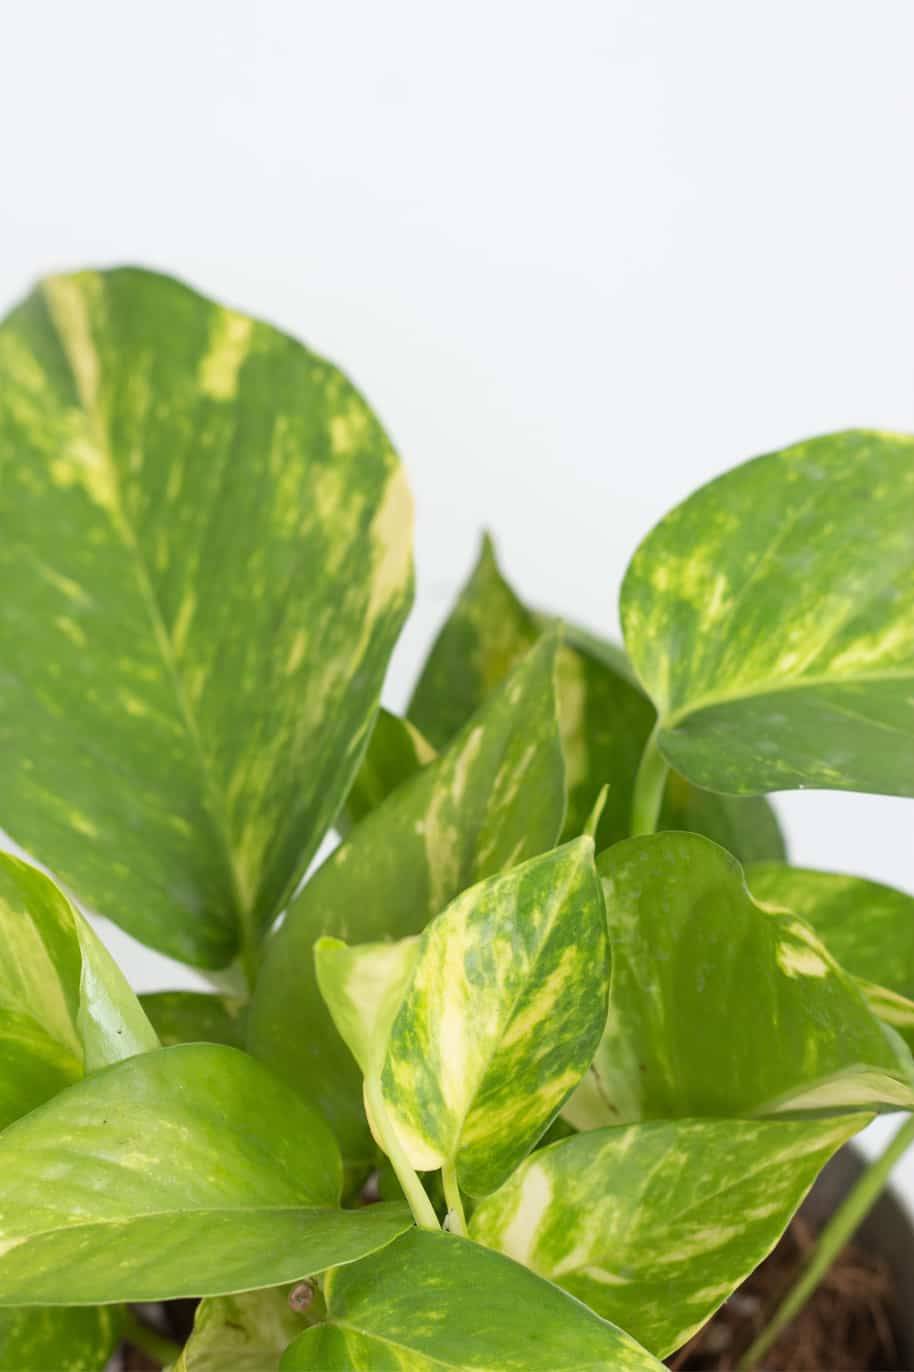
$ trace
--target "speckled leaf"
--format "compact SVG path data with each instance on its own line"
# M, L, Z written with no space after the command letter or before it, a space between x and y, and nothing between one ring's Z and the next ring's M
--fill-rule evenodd
M626 647L660 714L659 747L671 763L698 785L739 795L811 786L914 795L914 438L861 431L827 436L752 460L702 488L660 522L636 552L623 584L621 610Z
M103 1372L121 1337L124 1321L122 1308L117 1306L100 1307L0 1309L0 1372Z
M246 1002L243 998L190 991L163 991L140 996L140 1003L156 1032L162 1046L194 1042L218 1043L240 1048L244 1046L246 1018Z
M293 1281L337 1263L352 1261L386 1244L411 1224L407 1208L396 1204L345 1212L337 1209L341 1183L340 1157L331 1133L320 1118L249 1056L222 1045L183 1045L148 1053L104 1070L71 1087L0 1134L0 1305L78 1304L226 1294Z
M414 1169L430 1170L455 1162L460 1186L476 1197L498 1187L537 1141L588 1068L605 1024L609 976L609 953L602 896L594 864L592 839L586 836L464 892L428 926L420 940L412 974L392 1024L381 1086L390 1120Z
M914 997L914 896L862 878L762 862L746 867L746 880L756 900L791 911L811 925L839 963L858 978L877 983L905 997Z
M613 955L613 997L607 1027L591 1073L565 1111L572 1123L583 1128L654 1118L772 1114L784 1111L913 1108L911 1053L872 1014L857 983L834 960L809 927L794 916L767 912L750 899L739 864L722 849L698 835L667 833L627 840L599 857Z
M192 1334L171 1372L277 1372L282 1352L307 1327L305 1319L289 1307L289 1287L284 1286L232 1296L208 1298L197 1307Z
M158 1040L135 996L90 926L46 875L11 855L0 855L0 1129L91 1070L158 1046Z
M361 945L351 948L340 940L324 936L315 943L314 956L318 986L339 1034L351 1052L364 1077L381 1072L392 1026L413 973L421 944L417 936L394 942Z
M788 867L777 863L762 863L748 866L745 877L757 901L792 911L811 925L839 963L858 978L873 1012L901 1033L911 1048L914 1044L914 897L884 885L851 876Z
M328 1322L300 1336L281 1359L281 1372L332 1368L334 1372L434 1372L439 1368L460 1372L662 1372L661 1365L626 1334L523 1267L466 1239L416 1230L398 1240L385 1254L331 1273L326 1283Z
M436 751L413 724L381 708L367 749L342 811L337 818L336 827L341 834L347 834L352 826L381 804L391 792L436 757Z
M313 942L324 933L358 943L416 934L462 890L477 881L552 847L563 824L564 772L555 708L554 683L555 640L547 637L526 657L441 756L396 791L360 824L311 879L268 944L250 1014L249 1041L253 1051L318 1106L336 1130L347 1162L372 1164L373 1154L362 1107L360 1075L344 1043L340 1040L317 989L312 961Z
M598 850L629 836L634 783L642 753L656 720L656 712L640 687L621 647L575 626L565 625L565 642L558 655L558 705L566 767L568 802L563 838L579 835L603 783L610 787L597 838ZM409 708L410 718L433 740L446 742L542 632L556 622L523 606L501 573L490 538L485 538L477 565L431 650ZM696 830L720 843L743 861L784 858L784 844L773 812L765 799L723 797L697 789L673 772L669 780L660 817L660 828Z
M397 459L370 410L337 370L280 332L208 301L174 280L124 268L48 279L0 325L0 700L0 822L23 846L52 867L82 900L157 948L192 963L219 968L255 938L288 897L344 798L368 738L385 666L411 598L411 503Z
M470 1226L471 1237L526 1264L626 1330L660 1358L683 1344L771 1250L826 1160L865 1122L859 1115L851 1118L761 1122L731 1119L660 1121L583 1133L539 1151L525 1162L499 1191L479 1203Z

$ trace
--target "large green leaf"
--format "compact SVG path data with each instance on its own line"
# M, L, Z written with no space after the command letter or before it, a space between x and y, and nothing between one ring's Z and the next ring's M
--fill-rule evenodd
M857 983L832 958L810 928L794 916L765 911L750 899L739 864L726 852L700 835L666 833L627 840L598 858L613 949L613 995L607 1026L592 1071L566 1109L567 1118L581 1129L647 1119L699 1116L762 1115L809 1109L830 1110L914 1107L911 1054L872 1014Z
M336 1130L347 1162L370 1165L373 1155L362 1108L360 1075L344 1043L337 1036L314 979L312 951L316 939L325 933L358 943L415 935L461 891L477 881L552 847L563 824L564 776L554 697L555 639L544 639L466 726L442 756L396 790L358 826L309 881L269 943L250 1012L249 1041L253 1051L320 1108Z
M863 431L827 436L755 459L703 487L661 521L636 551L622 588L621 609L626 647L659 712L659 746L669 761L698 785L739 795L810 786L914 795L914 438Z
M368 737L387 660L411 599L410 500L397 458L365 403L337 370L288 337L153 273L127 269L50 278L0 325L0 657L0 822L21 844L51 866L84 901L164 952L203 966L221 967L256 936L287 899L345 796Z
M499 1186L537 1141L588 1068L605 1025L609 977L609 953L602 896L593 858L593 840L586 836L464 892L423 932L400 1008L393 1019L381 1080L386 1111L413 1167L422 1171L455 1164L461 1186L472 1195L483 1195Z
M46 875L11 855L0 855L0 1129L87 1072L158 1046L158 1040L131 989L86 921Z
M191 1335L172 1372L277 1372L281 1354L307 1326L305 1319L290 1308L288 1287L279 1287L230 1296L209 1298L201 1302L197 1309Z
M121 1338L124 1322L122 1309L116 1306L98 1307L0 1309L0 1372L103 1372ZM60 1274L61 1284L66 1284L67 1274Z
M536 1151L498 1192L480 1202L469 1230L477 1241L500 1250L565 1288L600 1314L623 1327L660 1358L684 1343L772 1249L825 1161L865 1122L859 1117L805 1121L682 1120L652 1122L585 1133Z
M321 1269L358 1258L388 1242L410 1225L407 1208L396 1203L347 1212L336 1209L342 1180L339 1154L329 1128L302 1101L247 1055L221 1045L185 1045L151 1052L106 1069L66 1090L0 1134L0 1305L77 1304L225 1294L294 1281Z
M438 1368L481 1372L663 1372L659 1363L625 1334L525 1268L470 1241L453 1236L416 1230L396 1242L385 1254L332 1273L326 1283L328 1322L302 1334L281 1360L282 1372L321 1368L344 1372L431 1372Z
M238 997L191 991L163 991L140 996L142 1007L153 1026L163 1046L194 1042L218 1043L240 1048L244 1046L246 1019L246 1001Z
M620 647L574 626L565 626L565 643L558 655L558 708L566 765L568 800L564 838L580 834L601 787L609 782L609 792L597 834L598 850L629 835L634 782L643 750L656 721L656 711L642 691ZM430 652L409 708L409 717L434 744L443 745L492 691L551 621L523 607L498 567L492 542L486 537L473 572ZM662 828L696 830L719 842L743 861L784 858L784 844L773 812L765 799L722 797L694 788L679 775L670 775L659 820Z

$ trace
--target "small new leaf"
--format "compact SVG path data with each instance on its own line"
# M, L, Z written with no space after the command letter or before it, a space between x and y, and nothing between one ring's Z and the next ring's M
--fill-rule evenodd
M420 1171L455 1165L461 1186L472 1195L483 1195L499 1186L536 1142L587 1069L605 1024L609 976L609 956L603 901L593 859L593 841L586 836L464 892L428 926L413 953L414 967L392 1024L381 1081L386 1111L412 1166Z

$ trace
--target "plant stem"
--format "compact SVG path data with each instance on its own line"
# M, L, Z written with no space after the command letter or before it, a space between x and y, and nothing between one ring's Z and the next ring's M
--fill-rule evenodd
M631 829L632 836L655 833L669 767L659 750L657 742L658 729L655 727L645 746L640 763L635 784L632 810Z
M379 1076L365 1077L365 1101L373 1129L380 1144L389 1159L418 1226L422 1228L437 1231L440 1227L436 1214L420 1180L408 1161L389 1119L381 1092Z
M785 1327L805 1305L836 1258L867 1215L883 1189L895 1164L914 1142L914 1115L910 1115L880 1156L870 1164L819 1235L806 1268L767 1326L755 1340L737 1365L737 1372L750 1372L773 1344Z
M182 1351L181 1345L143 1323L129 1306L126 1311L124 1335L125 1340L138 1350L157 1360L165 1366L174 1362L180 1355Z
M448 1209L448 1228L450 1232L463 1236L467 1236L467 1224L462 1199L456 1174L456 1169L454 1163L444 1164L442 1171L443 1188Z

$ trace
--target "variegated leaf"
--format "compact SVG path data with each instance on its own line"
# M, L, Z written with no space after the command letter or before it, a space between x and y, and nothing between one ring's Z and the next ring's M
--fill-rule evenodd
M121 1338L124 1324L123 1308L119 1306L69 1307L0 1309L0 1372L104 1372Z
M914 1048L914 897L884 885L855 877L796 868L776 863L760 863L747 867L746 879L757 901L792 911L811 925L839 963L858 978L873 1012L900 1033L910 1047Z
M83 901L166 953L205 967L225 966L243 943L251 963L259 933L286 901L344 799L369 735L389 654L411 600L411 506L403 474L381 427L339 371L281 333L153 273L126 269L49 278L0 325L0 657L0 822L20 843L55 870Z
M338 1209L341 1181L340 1157L331 1133L320 1117L248 1055L223 1045L195 1044L161 1049L120 1062L73 1085L0 1133L0 1306L92 1304L231 1294L294 1281L377 1250L411 1226L408 1209L397 1203L346 1211Z
M791 867L775 863L759 863L746 867L746 880L756 900L794 913L811 925L839 963L848 971L866 981L876 983L904 997L914 997L914 896L875 882L851 876Z
M446 1368L458 1372L664 1372L660 1364L625 1333L597 1316L556 1287L505 1257L457 1236L416 1230L402 1237L381 1256L332 1272L326 1280L327 1322L299 1336L280 1361L281 1372L329 1369L340 1372L431 1372Z
M347 1049L335 1032L314 980L312 945L325 932L356 943L416 934L461 891L473 883L554 846L564 815L564 770L556 716L554 686L555 639L547 637L527 656L442 755L363 820L306 885L268 945L250 1013L249 1042L253 1051L319 1107L335 1128L347 1163L371 1165L374 1156L362 1108L360 1076Z
M364 1077L380 1074L386 1054L391 1028L414 970L420 943L418 935L395 942L359 945L351 948L340 940L324 936L315 943L314 956L318 986L340 1036L350 1050Z
M586 836L464 892L429 925L419 941L412 973L392 1025L381 1081L387 1113L411 1165L419 1171L454 1165L461 1186L472 1195L483 1195L499 1186L536 1142L587 1069L604 1027L609 980L609 955L602 898L593 858L593 840Z
M436 751L413 724L381 708L367 749L347 797L343 812L337 817L336 828L344 836L352 826L381 804L394 789L423 767L435 759Z
M666 516L645 539L632 560L622 589L621 611L626 647L659 712L659 747L670 763L699 786L741 795L809 786L914 795L914 437L861 431L825 436L748 462L705 486Z
M623 651L615 644L573 626L565 626L565 642L558 655L558 710L566 764L568 807L563 837L579 835L602 784L610 787L597 838L598 850L629 835L634 784L642 752L656 720L656 711L642 691ZM431 650L409 707L409 717L434 744L443 745L544 630L556 623L523 607L498 567L492 540L485 538L476 567ZM784 845L774 813L764 798L734 799L699 790L674 773L669 778L660 818L661 828L701 831L745 861L784 858Z
M580 1129L657 1118L760 1116L820 1108L835 1113L852 1109L913 1108L912 1057L902 1042L875 1019L854 979L836 963L812 930L795 916L768 912L750 898L739 864L721 848L698 835L663 833L621 842L599 857L613 956L613 996L606 1032L587 1080L566 1109L566 1116Z
M0 1129L88 1072L159 1045L155 1034L135 996L91 927L47 876L17 858L0 853Z
M244 1047L247 1003L244 998L189 991L163 991L140 996L140 1003L156 1032L162 1046L194 1042L218 1043L240 1048Z
M307 1326L306 1320L292 1309L289 1301L290 1287L284 1286L230 1296L209 1298L201 1302L196 1311L192 1333L171 1372L278 1372L281 1354Z
M685 1343L772 1249L825 1161L866 1121L857 1117L806 1121L748 1121L733 1119L657 1121L581 1134L538 1151L496 1193L479 1203L470 1226L471 1236L532 1268L628 1331L660 1358Z

